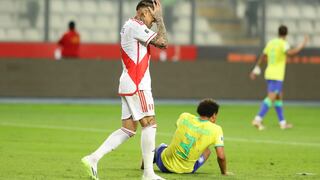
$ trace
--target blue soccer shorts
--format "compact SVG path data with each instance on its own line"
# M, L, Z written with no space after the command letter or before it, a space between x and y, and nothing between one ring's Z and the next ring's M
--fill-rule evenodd
M164 165L161 158L161 153L162 155L163 150L167 148L167 145L165 144L161 144L156 150L156 155L155 160L156 160L155 162L161 172L167 173L171 173ZM192 172L193 173L194 173L204 164L205 160L204 156L202 154L199 159L196 162L194 166L194 168Z
M284 81L272 80L267 80L267 84L268 92L270 93L274 93L278 94L282 92L283 82Z

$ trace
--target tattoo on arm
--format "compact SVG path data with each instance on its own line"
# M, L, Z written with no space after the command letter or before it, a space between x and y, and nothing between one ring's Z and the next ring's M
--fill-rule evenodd
M167 48L168 42L166 29L163 21L163 18L159 18L156 22L158 31L156 37L152 39L150 43L159 48L163 49Z

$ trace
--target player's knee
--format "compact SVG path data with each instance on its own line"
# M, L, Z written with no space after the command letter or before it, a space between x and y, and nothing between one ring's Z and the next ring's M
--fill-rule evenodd
M151 126L156 127L156 121L154 116L147 116L143 118L140 120L140 123L142 127L146 127Z
M277 97L277 93L269 93L267 97L271 102L275 101Z
M283 101L281 100L276 100L274 103L275 107L282 107L283 105Z
M122 122L122 128L123 128L129 132L130 132L130 134L134 132L134 135L137 130L137 123L138 122L134 121L131 117L127 119L123 119Z
M123 127L120 129L130 137L132 137L136 134L136 130L126 129L128 128Z
M271 107L273 102L273 100L271 98L267 97L266 97L263 102L265 103L263 104L265 104L269 107Z

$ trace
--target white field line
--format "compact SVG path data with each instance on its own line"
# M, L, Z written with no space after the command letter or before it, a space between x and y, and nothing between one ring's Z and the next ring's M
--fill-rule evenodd
M29 128L48 129L59 130L80 131L86 132L105 133L110 133L114 130L106 129L89 128L73 127L68 127L52 125L36 125L24 124L16 123L0 122L0 126L9 126L14 127ZM226 141L237 142L251 143L264 144L271 144L286 145L303 146L320 147L320 143L304 142L283 141L269 140L262 140L252 139L242 138L226 137L225 139ZM173 133L161 132L157 132L157 135L167 137L171 137Z

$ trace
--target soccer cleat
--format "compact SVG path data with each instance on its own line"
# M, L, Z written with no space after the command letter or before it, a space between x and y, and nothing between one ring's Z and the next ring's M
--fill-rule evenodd
M280 129L284 130L285 129L290 129L294 126L292 124L286 123L285 124L281 124L280 127Z
M166 179L162 178L159 176L155 174L147 176L143 175L142 178L142 180L164 180Z
M89 159L88 161L87 156L83 158L82 157L81 161L86 169L86 170L89 175L91 179L95 180L99 180L97 172L97 168L90 164Z
M252 123L252 125L258 129L259 131L260 129L260 131L265 129L265 128L261 121L259 121L253 120Z

